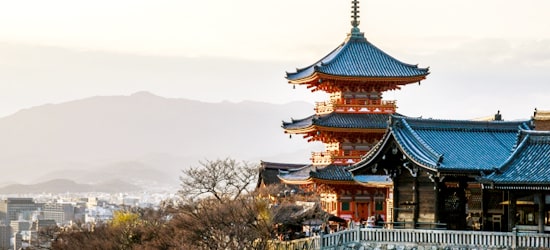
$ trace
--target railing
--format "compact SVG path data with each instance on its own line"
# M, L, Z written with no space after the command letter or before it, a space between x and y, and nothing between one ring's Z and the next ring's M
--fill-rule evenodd
M429 244L441 246L465 246L477 248L483 248L487 247L498 248L550 248L550 234L511 232L462 231L446 230L395 229L386 229L358 228L324 235L286 242L274 242L272 249L338 249L351 243L368 242L388 243L397 244Z
M270 244L270 250L293 250L297 249L310 250L318 250L322 248L320 244L320 241L321 237L319 236L315 236L307 238L306 238L289 241L272 241L272 244Z
M312 152L312 156L311 159L313 164L316 165L327 165L332 163L332 158L330 153L324 152Z
M311 159L314 165L325 165L329 164L344 165L354 164L360 161L362 156L368 152L364 151L353 151L350 153L344 154L343 152L339 153L321 152L313 152Z
M394 113L396 109L396 102L392 100L393 101L382 101L377 104L368 103L368 104L357 102L351 102L347 103L339 102L328 101L322 102L317 102L315 106L315 110L316 114L324 114L333 112L344 113Z

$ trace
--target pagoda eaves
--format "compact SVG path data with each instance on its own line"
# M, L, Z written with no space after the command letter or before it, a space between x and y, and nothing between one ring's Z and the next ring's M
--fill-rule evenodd
M299 69L293 73L287 73L286 77L291 84L307 84L311 86L315 86L321 84L326 80L331 80L346 81L350 84L374 84L379 83L393 84L395 89L398 85L402 85L422 81L429 73L429 68L420 68L416 65L408 64L402 62L389 55L367 41L363 34L358 31L352 31L341 45L317 62L307 67Z
M286 133L301 133L320 130L331 131L336 131L343 129L342 131L353 132L355 129L358 132L362 132L371 131L384 133L390 116L390 114L367 114L345 113L338 113L335 112L323 115L313 115L303 119L295 120L294 119L290 122L283 122L282 126Z

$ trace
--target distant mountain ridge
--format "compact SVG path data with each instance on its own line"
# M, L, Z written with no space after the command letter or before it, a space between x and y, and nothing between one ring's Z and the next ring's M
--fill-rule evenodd
M310 115L313 111L311 103L295 102L284 104L272 104L250 101L235 103L227 102L209 103L185 99L165 98L146 92L139 92L129 96L99 96L57 104L49 104L22 110L12 115L0 119L0 165L5 172L0 177L0 182L36 183L52 179L66 179L77 180L82 183L96 183L106 177L119 179L146 186L150 184L177 184L181 169L198 165L199 160L229 157L254 162L261 160L299 162L307 161L310 146L305 140L289 139L280 127L281 121ZM277 157L285 155L284 160Z
M21 194L38 193L66 193L68 192L73 193L96 192L105 192L109 193L116 192L134 192L142 190L142 188L132 184L119 180L111 180L93 185L76 183L75 181L63 179L55 179L44 182L29 185L21 184L12 184L0 188L0 194L13 194L17 193Z

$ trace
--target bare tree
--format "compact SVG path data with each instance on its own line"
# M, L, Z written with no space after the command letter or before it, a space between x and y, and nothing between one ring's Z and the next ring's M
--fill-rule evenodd
M258 166L244 162L239 162L229 159L200 162L200 167L195 167L182 171L180 196L184 198L184 202L170 201L164 202L159 210L144 210L130 211L111 223L98 227L93 231L65 232L59 235L53 243L54 249L236 249L267 249L272 230L271 217L267 200L259 199L251 193L257 176Z
M263 218L258 214L262 210L262 206L267 206L257 200L249 198L241 198L234 200L229 200L222 202L215 199L203 199L191 205L187 203L171 221L171 226L175 227L181 232L179 240L184 244L190 244L188 247L195 249L266 249L271 237L271 221Z
M271 217L264 214L269 210L268 203L252 195L258 173L259 165L245 162L239 162L233 159L227 158L222 160L200 162L200 166L182 171L180 196L184 198L186 202L171 221L172 225L182 231L182 242L191 243L194 249L266 249L272 230Z
M181 185L181 189L179 193L182 198L194 200L198 198L204 198L210 196L221 202L238 199L251 192L253 188L253 184L256 180L259 167L257 164L252 164L245 162L239 162L233 159L227 158L222 160L218 159L213 161L209 160L199 162L200 167L193 167L182 171L184 175L180 177Z

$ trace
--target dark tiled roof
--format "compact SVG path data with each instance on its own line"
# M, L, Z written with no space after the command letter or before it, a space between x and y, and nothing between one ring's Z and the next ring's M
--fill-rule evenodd
M314 170L310 172L311 177L317 179L323 180L338 181L353 181L353 177L350 172L348 172L344 166L330 165L323 167L318 167L314 168Z
M337 113L333 112L325 115L313 115L303 119L297 120L292 120L292 122L283 122L282 128L289 130L306 128L314 125L326 127L345 128L358 128L379 129L383 129L387 128L390 115L388 114L376 114L368 113L364 114L350 113Z
M337 76L358 77L405 77L424 76L429 74L428 68L419 68L415 65L407 64L400 61L387 54L369 42L367 40L361 32L357 34L349 34L345 41L338 47L320 60L306 68L299 69L294 73L287 73L287 80L295 80L305 78L311 76L314 72L318 72Z
M353 178L350 172L347 171L344 166L330 165L326 166L309 166L299 169L295 169L287 171L280 171L279 178L289 182L302 181L306 181L312 178L321 180L338 181L353 181Z
M526 185L550 185L550 131L521 131L521 141L514 153L509 158L497 171L486 177L484 179L491 181L498 185L513 185L517 184Z
M294 182L299 181L297 182L306 181L310 178L310 172L312 168L312 165L305 165L303 166L304 167L285 170L280 170L278 176L281 179L290 182Z
M423 165L436 169L457 170L489 170L505 161L511 153L517 138L518 131L522 127L527 128L528 121L509 122L497 121L462 121L425 119L396 117L391 127L392 133L406 154Z
M512 122L496 121L439 120L431 119L411 118L396 116L392 116L392 121L388 132L377 146L359 162L349 169L354 171L368 164L392 141L396 141L399 149L409 159L426 168L449 171L470 171L491 170L505 161L511 154L517 139L519 129L528 129L529 121L516 121Z
M280 171L287 171L291 169L299 169L309 165L310 164L300 164L282 163L268 162L262 161L260 165L259 173L259 177L257 187L259 187L262 183L266 185L276 184L281 183L281 181L278 176L280 173Z
M289 163L269 162L265 161L261 161L261 168L264 169L281 170L285 170L302 168L305 166L310 165L308 164L303 164Z
M392 185L393 182L390 176L386 175L356 175L352 178L357 182L368 185L368 184L375 185Z

